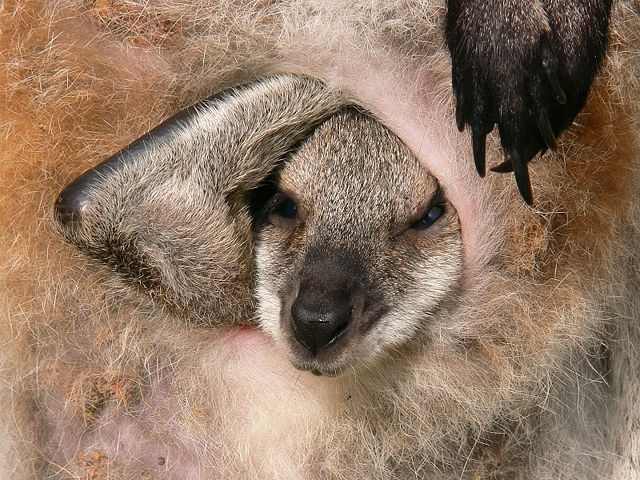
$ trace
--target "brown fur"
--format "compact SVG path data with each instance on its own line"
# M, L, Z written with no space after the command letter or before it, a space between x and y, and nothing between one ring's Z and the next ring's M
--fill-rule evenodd
M8 478L368 478L639 478L638 343L638 220L638 130L640 5L634 0L616 4L609 58L577 123L559 139L558 151L531 162L535 210L521 204L511 178L494 174L480 181L473 171L468 138L455 132L447 56L442 44L442 2L279 2L148 1L6 0L0 8L0 140L0 346L0 476ZM156 302L136 302L113 287L108 271L87 260L53 231L52 205L61 188L81 172L111 155L179 109L228 86L251 81L277 71L315 75L371 111L399 135L440 182L460 215L465 264L462 290L432 326L435 341L391 351L371 368L326 380L292 369L280 349L253 331L188 325ZM488 166L502 162L496 135L487 143Z

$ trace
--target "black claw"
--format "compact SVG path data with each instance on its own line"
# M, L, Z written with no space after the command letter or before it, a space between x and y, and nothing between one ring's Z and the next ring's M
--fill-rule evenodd
M460 132L464 132L465 126L464 113L461 104L461 102L458 102L458 104L456 108L456 121L457 127Z
M457 127L460 132L463 132L465 127L465 115L466 117L465 108L465 103L463 94L460 89L454 88L454 92L456 97L456 121Z
M477 171L480 177L484 177L486 173L485 159L486 151L486 132L479 133L477 128L473 130L472 139L474 160Z
M498 165L489 169L493 172L500 173L509 173L513 172L513 167L510 159L506 159L505 161Z
M533 198L528 169L527 162L518 150L514 150L511 154L511 162L514 172L517 185L520 193L525 202L529 205L533 205Z
M567 103L567 98L565 93L558 79L555 66L552 61L545 59L542 62L543 67L552 90L555 98L558 103L563 105Z
M556 138L553 132L549 118L547 114L546 110L542 109L539 113L537 119L538 126L540 130L542 136L545 143L550 149L555 150L556 148Z

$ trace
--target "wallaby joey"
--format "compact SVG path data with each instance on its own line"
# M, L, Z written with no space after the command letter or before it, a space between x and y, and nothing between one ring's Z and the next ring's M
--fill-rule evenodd
M462 246L459 221L455 210L447 200L436 179L428 173L403 143L377 121L353 108L348 108L326 120L295 151L280 170L276 183L277 187L258 215L256 249L257 287L261 325L285 348L294 366L319 374L335 375L347 368L370 362L379 354L398 347L418 335L423 339L428 335L430 317L450 301L462 274Z

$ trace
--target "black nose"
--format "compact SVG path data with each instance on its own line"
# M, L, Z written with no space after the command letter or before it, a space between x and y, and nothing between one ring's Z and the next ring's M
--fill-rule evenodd
M344 292L319 292L314 289L306 289L300 291L291 308L293 332L297 340L315 354L320 349L330 344L345 332L351 320L352 310L351 295Z

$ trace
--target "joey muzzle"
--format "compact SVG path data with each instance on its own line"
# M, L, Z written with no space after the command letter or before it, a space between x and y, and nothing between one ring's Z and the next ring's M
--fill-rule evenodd
M294 337L312 356L320 355L320 351L331 346L361 323L364 304L361 269L355 255L343 252L339 254L328 254L324 251L312 253L307 259L300 273L300 281L296 296L291 306L290 327Z
M296 339L314 354L319 350L331 344L346 332L351 322L354 308L353 295L351 291L339 288L328 291L318 290L312 287L307 286L300 289L299 293L291 308L291 314L292 330Z

